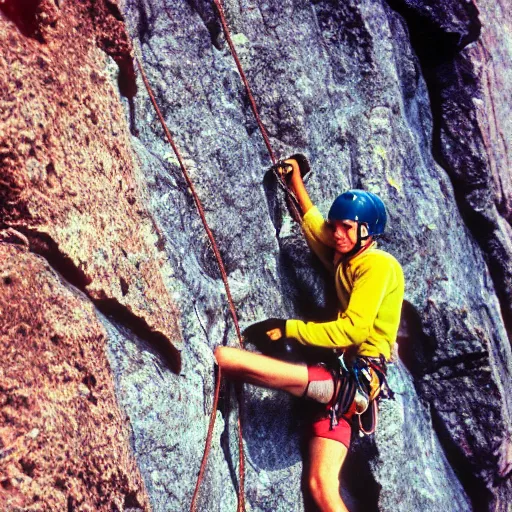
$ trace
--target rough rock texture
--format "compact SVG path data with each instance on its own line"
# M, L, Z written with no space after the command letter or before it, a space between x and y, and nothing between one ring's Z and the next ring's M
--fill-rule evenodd
M28 28L10 11L0 25L9 43L9 73L25 77L19 88L1 77L10 92L0 100L11 109L2 118L6 132L2 164L1 221L28 236L31 249L44 255L69 281L80 286L102 312L118 400L131 421L133 449L155 512L188 509L202 453L213 391L213 348L220 343L236 343L221 281L195 207L140 80L135 84L122 17L134 39L164 115L184 156L223 255L242 326L269 316L321 319L331 315L333 293L328 279L303 242L300 231L291 221L279 189L266 171L270 162L210 0L129 0L88 2L27 2L36 6ZM512 450L512 356L505 321L510 319L510 157L510 55L505 7L501 2L429 1L390 0L224 1L228 23L275 150L281 157L299 151L309 155L314 172L307 184L313 199L325 213L335 195L347 187L364 187L381 195L389 207L390 231L381 244L403 263L407 285L398 361L389 371L398 399L383 404L379 430L372 439L355 439L342 475L343 494L352 511L510 510ZM244 422L248 511L313 511L301 485L304 444L299 433L308 416L305 404L279 393L246 387ZM199 507L202 511L236 510L237 460L235 400L229 386L225 391ZM47 92L61 76L72 78L73 94L86 88L78 109L71 99L59 108L52 130L52 146L23 147L18 134L39 110L53 108L55 95ZM32 173L31 148L45 169L54 154L76 171L59 173L67 189L89 195L56 200L56 191ZM184 340L180 375L168 371L150 332L160 332L172 340L177 334L171 303L176 304ZM124 120L113 87L114 64L104 59L97 44L119 64ZM132 252L142 254L151 274L128 267ZM46 74L27 65L54 49ZM33 127L35 141L44 141L44 125ZM158 252L146 245L158 233ZM87 108L86 93L99 108ZM102 80L95 83L89 65ZM72 58L77 44L81 61Z
M421 403L402 368L395 378L412 398L388 406L396 422L383 422L370 464L379 470L362 478L366 487L345 476L354 508L451 509L454 502L462 510L493 507L505 510L510 496L510 484L500 479L499 449L505 454L510 426L509 405L504 388L510 385L510 350L489 272L458 211L450 178L432 156L433 112L419 62L412 51L405 21L381 2L299 2L252 4L224 3L236 43L274 146L282 156L300 150L309 155L316 173L308 183L314 197L325 209L338 190L348 186L365 186L385 197L390 207L392 234L384 244L403 262L408 280L409 341L403 344L403 356L412 371ZM270 179L260 186L269 161L210 3L145 2L141 4L128 2L126 11L134 34L139 36L146 67L179 145L187 154L212 224L221 242L233 285L246 293L236 298L243 323L267 316L318 316L324 304L321 280L313 276L298 230L292 227ZM289 510L295 491L286 471L294 466L273 459L271 445L288 451L288 427L276 429L268 392L248 392L246 439L249 464L248 495L251 505L267 510ZM152 174L147 181L152 200L152 211L165 232L169 254L178 253L181 242L175 235L182 221L168 215L168 204L183 204L182 195L164 185L167 180L181 180L157 129L156 136L141 126L139 154ZM196 266L202 301L193 312L185 300L180 308L184 317L203 316L212 325L206 290L213 275L209 263L196 257L187 260L187 283ZM262 498L261 481L268 478L271 487L286 477L288 490L273 494L270 503ZM419 438L417 455L410 468L414 478L404 480L401 470ZM404 421L407 410L420 410L428 404L421 421ZM350 462L357 468L357 453L366 454L363 442ZM154 117L147 103L140 105L141 94L136 107ZM184 226L198 225L194 210ZM396 438L404 439L404 449L395 453ZM196 249L186 253L205 256L198 239ZM467 385L473 380L480 382L478 395ZM211 343L220 342L203 322ZM215 482L204 494L215 495ZM162 169L155 177L154 170L159 159ZM431 424L440 441L424 442L435 438ZM370 497L365 489L375 489Z
M512 195L510 170L511 138L511 111L512 86L510 80L510 66L511 52L507 36L512 26L510 11L501 1L464 2L460 1L443 1L433 9L430 1L391 0L390 4L405 16L409 25L413 45L418 54L428 85L434 116L433 152L452 180L461 213L488 260L490 271L496 287L509 337L512 337L512 231L510 225L512 219L510 202Z
M0 259L2 263L0 274L0 344L2 356L0 377L0 510L5 511L40 511L75 510L95 512L100 510L119 511L128 509L149 510L148 498L129 445L129 426L117 407L113 383L105 351L105 332L92 306L83 296L68 288L43 259L30 253L26 246L0 242Z
M165 259L158 247L159 236L140 201L134 180L134 162L119 98L105 72L105 55L96 45L115 49L112 53L117 60L130 59L124 26L101 2L65 3L60 10L51 0L44 0L35 10L35 22L23 9L19 14L25 25L7 7L16 10L16 2L7 2L2 9L21 26L21 30L4 18L0 20L2 47L0 86L2 91L0 159L0 214L3 225L14 226L28 237L33 250L44 255L71 281L82 289L104 310L121 316L160 345L176 368L179 368L180 337L172 304L162 282L160 271Z

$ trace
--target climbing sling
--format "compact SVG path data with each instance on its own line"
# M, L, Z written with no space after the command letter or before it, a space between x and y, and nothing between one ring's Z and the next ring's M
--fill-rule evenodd
M345 361L345 354L341 353L334 366L330 368L334 383L334 387L336 395L329 410L330 424L330 429L334 429L341 417L350 417L354 414L358 416L358 426L361 433L367 435L372 434L376 429L378 418L378 401L382 399L392 399L394 395L387 382L387 365L384 357L374 358L362 356L356 356L350 361Z

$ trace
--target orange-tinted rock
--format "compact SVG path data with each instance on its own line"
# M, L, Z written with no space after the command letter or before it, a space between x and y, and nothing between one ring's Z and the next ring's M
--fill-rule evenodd
M174 307L165 288L160 272L167 258L156 246L161 237L139 200L134 174L136 168L120 98L105 72L106 56L99 46L109 53L121 66L121 84L125 95L132 96L135 92L130 46L116 7L110 2L62 2L60 9L49 0L37 4L32 20L14 16L17 11L7 12L4 4L4 17L0 16L0 91L0 218L4 225L15 227L29 238L33 250L42 254L72 282L81 288L107 313L115 314L155 343L175 370L179 369L181 340ZM31 37L27 27L42 37Z
M0 510L53 510L112 511L135 507L145 510L150 509L145 489L130 450L126 419L117 407L112 378L104 349L105 333L89 301L68 289L42 258L28 252L25 246L0 243L0 347L2 358L0 379Z

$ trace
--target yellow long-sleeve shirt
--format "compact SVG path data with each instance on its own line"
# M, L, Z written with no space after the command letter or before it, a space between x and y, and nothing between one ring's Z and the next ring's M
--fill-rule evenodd
M334 266L334 240L331 231L318 209L314 206L304 215L303 226L309 245L326 266L335 276L335 285L340 307L337 319L326 323L305 322L298 320L287 320L286 325L286 336L305 344L331 348L347 348L356 345L358 354L364 356L377 357L381 354L389 360L391 347L396 340L399 324L404 291L404 280L402 268L396 259L387 252L377 249L375 244L345 263Z

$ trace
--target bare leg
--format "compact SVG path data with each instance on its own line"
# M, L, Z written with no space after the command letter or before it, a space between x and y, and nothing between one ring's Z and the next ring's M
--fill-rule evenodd
M222 370L228 377L264 387L283 390L295 396L303 396L308 384L308 370L306 365L295 364L236 348L220 346L215 351L215 357ZM310 456L309 485L314 500L323 512L349 512L342 500L339 493L339 474L347 453L347 448L340 442L315 436L310 442Z
M322 512L349 512L342 500L339 491L340 484L339 479L340 472L347 453L347 448L341 443L337 441L320 437L313 437L310 442L309 447L310 464L308 477L310 490L314 500Z
M249 383L264 387L283 390L295 396L303 396L308 383L308 371L306 365L295 364L282 361L277 359L236 348L219 346L215 351L215 356L218 363L222 370L231 378L239 379Z

